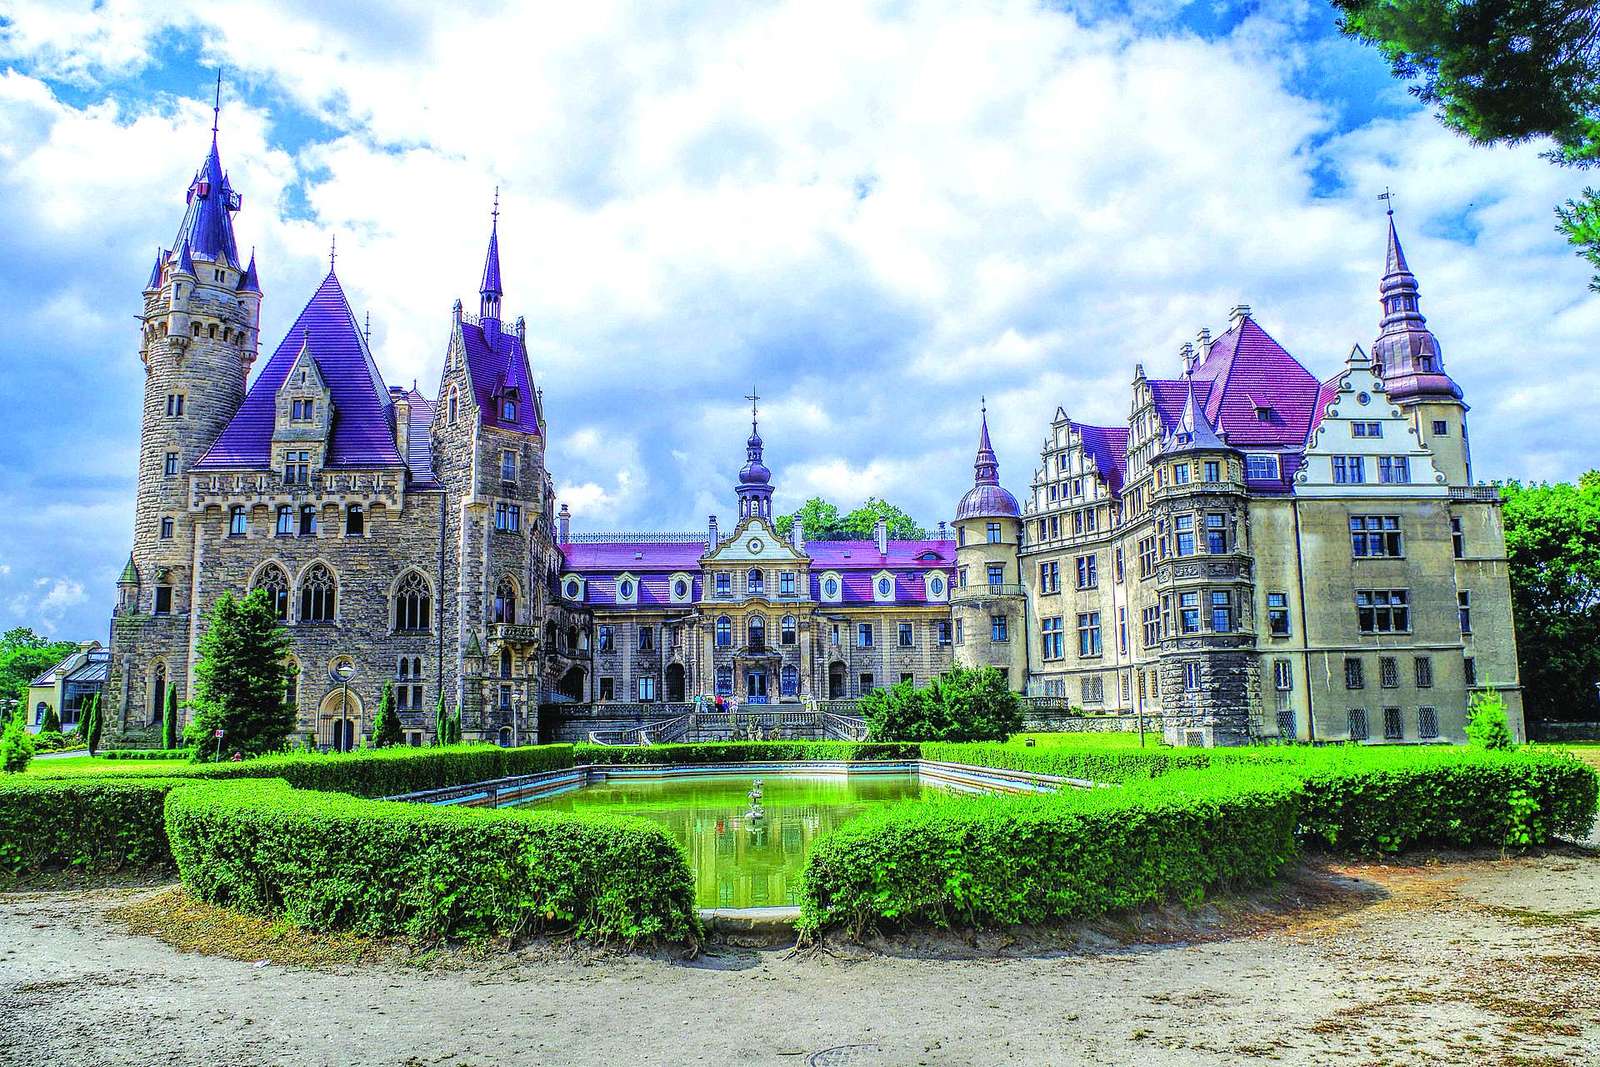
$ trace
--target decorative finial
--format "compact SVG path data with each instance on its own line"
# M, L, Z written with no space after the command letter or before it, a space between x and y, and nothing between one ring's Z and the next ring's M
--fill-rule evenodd
M370 310L365 311L364 339L370 348Z
M214 136L214 142L218 131L220 108L220 95L223 69L219 66L217 73L216 86L214 102L214 119L212 131Z
M1393 208L1393 201L1395 196L1386 185L1384 192L1378 195L1377 199L1387 202L1387 215L1392 217L1394 213Z
M336 233L330 236L330 273L333 273L336 257Z
M986 418L986 395L980 395L980 403L981 415Z
M752 433L756 432L757 420L757 403L760 398L753 385L751 394L748 394L743 398L751 401L752 405Z
M491 213L492 217L492 228L497 228L499 192L498 186L496 186L494 191L493 208Z

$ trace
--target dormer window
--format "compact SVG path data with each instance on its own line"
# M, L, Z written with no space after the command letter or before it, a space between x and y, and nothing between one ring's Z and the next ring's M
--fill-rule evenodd
M501 405L501 411L502 421L507 422L515 422L517 418L517 402L512 399L503 399Z
M291 401L291 421L310 421L314 419L314 413L315 401L308 399L296 399Z

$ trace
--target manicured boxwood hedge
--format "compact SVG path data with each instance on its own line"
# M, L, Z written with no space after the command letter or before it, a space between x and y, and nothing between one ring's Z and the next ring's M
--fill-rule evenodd
M115 749L102 751L97 754L105 760L188 760L192 758L193 749L186 748L176 749Z
M929 760L1017 770L1104 782L1121 782L1154 777L1176 770L1206 768L1217 762L1215 755L1219 750L1149 748L1145 749L1076 749L1069 747L1022 748L998 743L958 743L928 742L920 745L922 757ZM1276 750L1261 748L1248 750L1256 757L1251 762L1271 761Z
M547 928L569 928L591 939L695 941L700 933L692 876L684 850L657 824L628 817L444 808L292 789L278 781L202 783L171 792L166 805L166 829L185 886L202 900L264 914L281 914L295 924L313 929L348 929L371 935L402 933L422 938L503 936Z
M823 760L885 760L918 759L922 745L913 742L781 741L743 742L650 745L646 746L611 746L582 743L574 746L573 758L576 764L691 764Z
M1071 919L1173 898L1197 901L1219 884L1249 885L1267 882L1295 857L1300 787L1293 775L1280 770L1182 771L1120 789L1077 791L1050 796L1018 796L899 804L852 820L816 842L804 872L801 931L808 934L837 924L853 935L880 924L993 925Z
M171 870L172 862L163 817L163 803L168 792L177 786L189 784L188 780L147 776L138 778L42 780L23 775L0 775L0 884L12 884L18 877L52 870L97 875L130 869L152 871Z

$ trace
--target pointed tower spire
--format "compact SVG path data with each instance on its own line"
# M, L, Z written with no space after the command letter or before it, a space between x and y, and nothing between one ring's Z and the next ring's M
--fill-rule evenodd
M1460 399L1462 393L1445 371L1440 347L1420 309L1420 290L1417 279L1409 268L1397 231L1392 207L1388 210L1385 272L1379 286L1381 309L1380 332L1372 347L1373 369L1383 377L1390 399L1396 402L1427 396Z
M256 263L255 251L253 247L248 265L241 278L238 288L241 293L254 293L258 295L262 293Z
M980 416L980 436L974 464L974 485L961 500L956 513L956 520L987 517L1020 517L1020 509L1014 496L999 485L997 456L993 448L987 423L986 399L981 399Z
M1193 450L1227 450L1232 448L1221 439L1196 396L1193 376L1187 378L1187 393L1184 406L1175 429L1167 441L1163 452L1172 453Z
M158 247L154 264L146 288L148 290L155 290L160 288L162 283L162 268L166 255L165 250Z
M974 464L975 474L975 485L998 485L998 465L997 458L992 446L989 430L987 425L986 398L981 398L980 438Z
M771 518L771 472L764 462L764 443L758 432L758 407L759 395L753 387L752 392L744 397L752 404L752 430L747 442L747 461L740 471L736 493L739 499L741 517Z
M197 276L189 242L185 240L182 244L176 268L192 276Z
M194 255L237 270L239 262L231 217L242 207L242 197L234 191L221 163L218 145L218 131L220 123L220 94L222 73L219 68L214 99L212 139L207 156L192 181L187 193L187 211L172 245L175 250L188 240Z
M491 231L480 290L480 317L486 332L492 326L497 330L501 317L501 300L503 293L498 246L498 236L499 192L496 186L493 203Z

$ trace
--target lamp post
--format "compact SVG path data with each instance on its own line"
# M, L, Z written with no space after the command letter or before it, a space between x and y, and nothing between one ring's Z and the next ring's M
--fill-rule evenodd
M358 673L352 661L341 658L332 669L333 678L340 684L341 690L340 718L335 737L335 748L339 751L348 751L353 747L354 735L353 727L348 731L349 742L346 741L346 725L348 721L348 684Z

